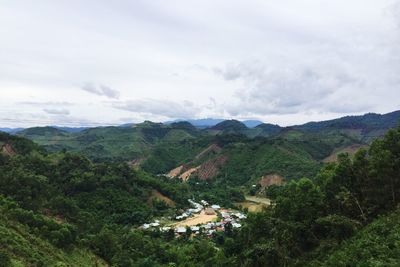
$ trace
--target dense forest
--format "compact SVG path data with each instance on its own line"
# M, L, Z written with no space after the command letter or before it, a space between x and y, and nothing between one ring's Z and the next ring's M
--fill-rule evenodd
M400 170L400 128L388 131L383 139L373 141L368 149L360 149L352 158L347 154L340 154L337 162L325 164L316 175L291 180L282 186L270 186L265 194L272 200L272 205L262 212L249 214L241 230L226 229L210 238L183 236L175 238L173 232L141 231L137 226L154 217L166 216L187 205L187 198L214 198L227 204L243 197L241 189L231 184L230 189L224 190L221 181L189 182L152 175L140 170L133 169L125 163L94 163L84 156L63 151L51 154L41 147L26 139L5 134L0 134L0 143L10 145L13 153L0 153L0 266L235 266L397 266L400 259L399 232ZM149 197L154 189L177 203L173 209L164 202ZM227 164L226 168L238 168Z

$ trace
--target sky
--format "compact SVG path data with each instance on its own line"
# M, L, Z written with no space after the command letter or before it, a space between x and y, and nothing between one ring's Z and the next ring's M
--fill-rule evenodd
M396 0L207 0L200 1L188 0L84 0L0 0L0 127L24 127L44 125L83 126L114 125L134 122L197 118L255 119L284 126L372 112L385 113L400 109L400 1Z

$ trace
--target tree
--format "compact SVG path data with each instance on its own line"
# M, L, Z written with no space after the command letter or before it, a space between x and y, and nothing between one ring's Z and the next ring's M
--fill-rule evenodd
M9 255L5 252L0 251L0 266L3 267L7 267L11 266L11 259Z

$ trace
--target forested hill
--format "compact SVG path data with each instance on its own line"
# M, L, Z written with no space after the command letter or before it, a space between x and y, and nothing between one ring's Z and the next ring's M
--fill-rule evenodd
M267 189L267 196L274 202L268 209L256 214L249 214L240 231L229 229L210 238L183 236L177 239L169 232L143 231L134 227L147 220L173 213L177 207L185 205L186 199L196 192L189 183L152 176L140 171L135 171L125 164L107 163L95 164L83 156L64 152L53 154L47 152L28 140L4 134L0 135L2 147L9 146L0 153L0 260L0 266L221 266L396 266L400 259L399 234L400 174L400 128L389 131L383 139L374 141L368 149L360 149L352 159L348 154L341 154L337 163L329 163L314 177L295 179L281 186L272 186ZM151 198L154 189L172 200L176 208L169 207L166 202Z
M384 114L385 115L373 114L345 117L329 121L313 122L297 126L285 127L269 124L261 124L253 128L248 128L244 123L234 120L228 120L220 122L210 128L200 129L185 121L167 124L148 122L120 127L102 127L86 129L73 133L50 127L36 127L23 130L18 135L28 138L43 146L47 151L54 152L66 151L80 153L96 162L128 162L133 168L140 168L153 174L161 174L176 173L173 177L183 177L211 181L215 181L232 186L244 186L249 187L260 182L263 177L279 176L286 180L306 176L314 176L325 162L334 161L340 152L355 153L359 148L367 146L376 138L381 138L387 131L398 124L400 117L400 111ZM174 170L180 170L177 174Z
M245 136L249 138L262 137L276 137L285 136L286 132L295 130L305 133L322 134L331 133L339 133L353 138L364 143L369 143L375 139L383 136L386 131L399 125L400 117L400 110L382 115L371 113L360 116L349 116L327 121L313 122L287 127L265 123L249 128L242 122L234 120L222 121L208 128L197 128L188 122L182 121L167 124L148 122L138 124L126 125L122 127L102 127L74 130L57 127L37 127L25 129L16 133L19 135L28 138L44 146L50 151L58 151L65 149L72 151L78 151L96 160L143 160L149 153L155 145L162 143L179 143L207 136L232 134Z
M400 111L394 111L383 115L374 113L370 113L360 116L348 116L337 119L319 122L312 122L297 126L293 126L293 128L301 130L314 131L320 132L330 130L340 130L348 133L353 135L361 140L366 142L370 142L376 138L382 137L385 132L389 129L394 128L398 126L400 121Z
M387 132L385 139L374 141L368 150L360 149L352 159L346 154L339 155L339 162L328 165L312 179L305 178L290 182L283 186L269 188L267 193L275 205L263 213L252 215L247 221L246 230L242 230L225 249L229 256L238 260L242 266L397 266L400 261L400 248L397 237L400 233L399 223L400 185L400 128Z
M182 183L170 181L133 170L126 164L94 164L83 156L66 153L50 154L30 140L5 134L0 134L0 147L5 148L0 153L0 267L11 260L15 266L105 266L104 259L111 261L105 253L113 253L109 248L115 250L113 240L107 240L107 229L128 233L130 227L146 222L156 216L173 215L177 208L186 206L189 196L189 187ZM170 199L169 204L159 198ZM56 265L59 261L67 265ZM94 253L103 258L95 257Z

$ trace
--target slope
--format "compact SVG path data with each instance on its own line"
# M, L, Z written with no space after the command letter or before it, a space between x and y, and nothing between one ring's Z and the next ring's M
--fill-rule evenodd
M26 129L17 134L30 139L43 146L49 151L56 152L64 149L74 152L80 152L94 161L113 161L117 162L138 159L147 157L154 146L160 143L173 143L192 138L196 135L196 130L181 124L166 126L161 124L145 122L141 124L137 124L132 127L100 127L87 129L79 132L70 133L57 129L49 127L41 127Z
M400 234L400 210L396 210L390 214L377 219L368 225L351 238L343 242L335 249L331 252L326 254L319 259L306 264L306 266L333 266L337 267L354 266L398 266L400 259L400 246L398 242L398 237Z
M108 266L105 262L96 256L86 248L80 247L76 245L71 245L66 249L61 239L57 239L58 236L68 239L67 235L63 235L65 229L69 229L67 225L63 225L50 218L47 218L42 215L22 209L14 202L6 199L0 195L0 211L2 215L0 218L0 248L0 266L64 266L68 267L81 266ZM65 239L63 242L69 242Z

